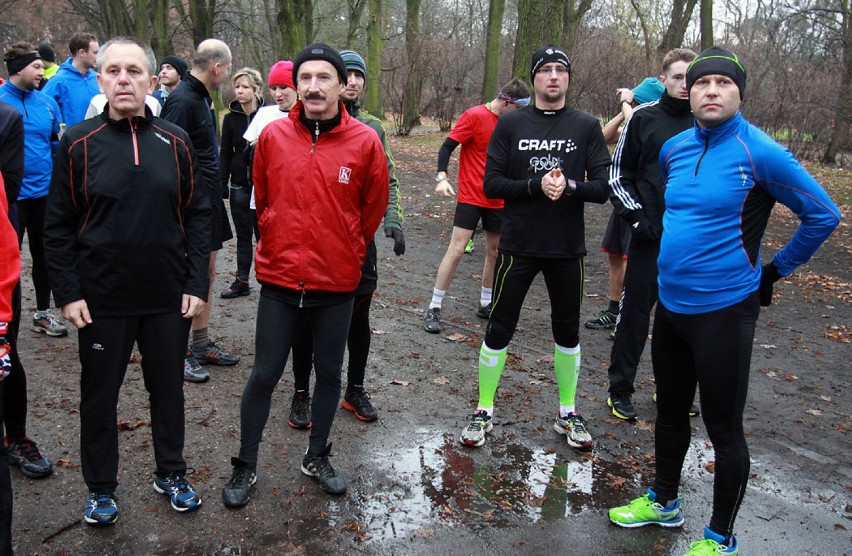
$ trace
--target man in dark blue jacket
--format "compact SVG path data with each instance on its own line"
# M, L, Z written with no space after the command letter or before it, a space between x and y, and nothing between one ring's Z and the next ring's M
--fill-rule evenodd
M200 184L210 200L213 211L209 250L209 269L211 294L215 280L217 254L224 242L233 238L223 199L223 194L219 173L219 151L217 139L217 123L209 91L218 89L229 78L232 62L231 51L225 43L216 39L207 39L199 44L193 60L193 67L169 96L161 114L161 118L176 124L188 133L198 156L202 175ZM185 362L185 380L193 382L204 382L209 380L209 373L200 366L206 364L229 366L235 365L241 360L238 356L223 349L210 339L208 329L212 303L208 303L200 314L193 319L191 343Z
M715 464L712 515L703 540L693 543L688 556L738 554L738 544L732 530L749 479L750 459L743 427L752 348L759 306L771 304L773 284L806 262L839 224L840 210L788 150L743 118L738 111L746 86L746 71L736 55L715 46L702 52L690 65L686 77L695 126L667 140L659 155L665 192L665 210L658 266L659 299L653 328L652 357L657 389L658 413L655 429L656 474L653 488L627 505L609 510L609 518L617 525L633 528L649 524L678 528L685 522L678 493L682 466L690 443L689 409L698 384L702 417L714 449ZM777 200L795 213L802 222L790 241L761 269L761 243L771 210Z

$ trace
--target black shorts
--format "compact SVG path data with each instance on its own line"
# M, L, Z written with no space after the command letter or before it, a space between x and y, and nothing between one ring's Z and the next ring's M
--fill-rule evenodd
M234 237L227 214L224 202L220 194L212 198L212 221L210 251L213 252L222 249L224 242L229 240Z
M610 216L603 238L601 246L601 251L614 255L623 255L626 259L629 248L631 237L631 231L628 223L617 214L614 208Z
M480 219L482 220L482 226L485 231L489 232L500 233L502 209L491 209L465 203L457 203L453 225L460 228L468 230L475 230Z

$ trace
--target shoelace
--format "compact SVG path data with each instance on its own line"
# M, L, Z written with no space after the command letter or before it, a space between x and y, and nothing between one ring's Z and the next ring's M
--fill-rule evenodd
M19 451L24 458L29 461L40 459L41 455L36 445L33 441L27 439L16 443L19 447L18 451Z
M481 430L487 421L487 414L481 413L474 413L469 415L470 423L467 430L477 431Z
M236 485L242 487L250 482L251 471L246 467L238 467L236 471L234 478L232 482Z
M569 420L571 420L574 431L577 432L583 433L587 432L583 419L579 415L575 415Z

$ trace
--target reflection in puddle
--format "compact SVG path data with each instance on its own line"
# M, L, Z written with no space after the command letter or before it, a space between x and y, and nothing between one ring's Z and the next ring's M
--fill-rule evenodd
M433 526L501 527L545 521L555 521L578 513L606 508L622 502L647 486L639 473L648 471L644 465L605 461L595 454L580 454L565 447L542 449L496 441L479 450L464 449L450 434L427 437L419 446L386 454L376 464L384 466L387 480L368 496L355 501L364 540L383 540L419 534L430 534ZM330 515L329 520L333 523L352 519L352 513L343 517Z

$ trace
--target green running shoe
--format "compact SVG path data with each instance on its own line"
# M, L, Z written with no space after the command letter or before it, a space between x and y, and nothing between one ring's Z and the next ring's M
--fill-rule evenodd
M475 247L475 245L473 239L471 238L468 242L466 246L464 251L466 254L470 254L474 251Z
M728 546L724 545L725 540L723 536L717 534L705 526L704 532L705 536L704 540L691 543L689 552L685 556L709 556L726 555L730 556L738 554L738 544L735 536L732 536Z
M649 488L647 493L631 502L627 505L610 509L608 513L611 521L616 525L627 528L636 528L651 524L669 528L682 526L684 522L684 516L680 506L680 500L677 501L674 508L668 509L654 501L656 494Z

